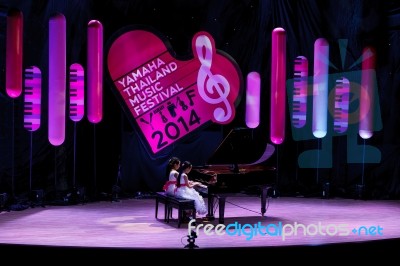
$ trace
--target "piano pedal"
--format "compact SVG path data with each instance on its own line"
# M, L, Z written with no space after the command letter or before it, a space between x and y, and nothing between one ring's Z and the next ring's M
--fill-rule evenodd
M213 217L212 217L205 216L201 218L202 223L209 223L213 221L214 220L216 219Z

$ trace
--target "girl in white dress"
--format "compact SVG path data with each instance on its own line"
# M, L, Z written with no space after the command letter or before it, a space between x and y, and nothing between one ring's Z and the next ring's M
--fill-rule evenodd
M192 168L192 164L187 161L182 163L181 168L179 172L179 181L176 186L177 186L175 196L186 199L190 199L195 201L195 207L196 211L199 215L203 215L207 213L207 209L203 197L193 188L196 186L207 187L199 182L195 182L188 179L188 174Z
M175 195L176 187L176 182L179 174L178 170L180 166L180 159L176 157L173 157L169 159L168 164L166 170L166 174L168 178L168 181L164 184L163 189L166 193L168 195L173 196Z

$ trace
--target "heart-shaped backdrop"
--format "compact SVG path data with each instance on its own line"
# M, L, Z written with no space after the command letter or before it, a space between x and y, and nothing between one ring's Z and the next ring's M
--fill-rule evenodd
M138 127L147 141L153 153L158 152L209 122L224 124L230 123L235 118L235 109L240 99L242 84L241 72L235 61L229 56L221 51L216 51L214 40L208 32L198 32L192 39L193 58L186 60L179 60L175 58L168 42L161 39L154 31L137 28L129 28L117 34L113 39L109 47L107 58L107 67L117 95L123 108Z

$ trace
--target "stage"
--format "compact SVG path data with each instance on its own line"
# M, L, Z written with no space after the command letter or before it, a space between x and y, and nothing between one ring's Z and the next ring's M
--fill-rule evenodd
M151 260L169 254L190 255L194 253L207 255L212 254L234 257L254 255L272 255L286 256L291 254L304 257L318 255L343 255L357 257L367 255L392 257L388 248L400 244L400 202L387 200L365 200L336 198L324 199L320 198L292 197L269 198L267 204L267 213L261 217L259 197L227 197L225 213L225 226L229 226L230 230L224 231L217 225L218 209L215 213L215 221L205 221L199 217L189 232L187 222L177 228L176 209L169 224L163 221L163 205L159 208L158 219L155 218L155 199L151 197L121 199L117 201L107 201L87 202L83 204L60 206L53 205L37 206L20 211L4 211L0 213L0 254L21 254L20 260L27 254L32 258L36 257L41 258L47 254L65 255L65 260L72 259L71 255L87 255L98 259L115 256L128 256L133 258L146 257ZM187 248L189 241L188 235L193 231L197 231L194 243L198 248ZM297 236L295 229L297 225Z

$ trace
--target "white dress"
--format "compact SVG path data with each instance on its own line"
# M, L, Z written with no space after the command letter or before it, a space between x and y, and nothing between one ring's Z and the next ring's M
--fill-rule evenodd
M205 202L202 196L193 188L186 186L184 177L187 174L183 173L181 177L180 183L181 185L176 189L175 196L178 197L186 199L190 199L195 201L195 206L196 210L199 215L205 215L207 212L207 210Z
M173 169L170 171L169 178L169 179L165 184L163 188L167 195L175 196L176 186L176 177L174 177L179 175L179 172Z

